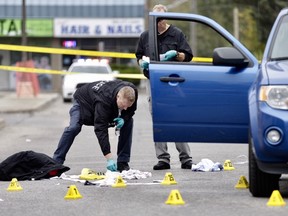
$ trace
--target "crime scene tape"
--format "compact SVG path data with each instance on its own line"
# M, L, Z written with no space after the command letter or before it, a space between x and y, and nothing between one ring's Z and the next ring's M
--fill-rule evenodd
M70 72L64 71L52 70L36 68L19 67L13 66L8 66L0 65L0 70L13 71L17 72L30 73L34 73L57 74L61 75L70 74L78 74L78 72ZM123 78L140 79L146 79L146 77L142 74L113 74L114 77L119 78ZM107 76L109 76L108 74Z
M0 44L0 50L20 51L29 52L45 53L56 54L63 54L76 55L105 57L126 58L130 58L134 59L135 58L135 54L134 53L130 53L110 52L97 51L81 50L74 49L56 48L40 47L32 46L12 45L4 44ZM193 57L193 62L212 62L212 58L200 57Z
M130 53L110 52L97 51L81 50L74 49L54 48L43 47L29 46L11 45L5 44L0 44L0 50L20 51L29 52L45 53L56 54L62 54L77 55L90 56L94 56L122 58L135 58L135 54Z
M48 53L53 54L65 54L74 55L91 56L104 57L125 58L129 58L134 59L136 54L132 53L108 52L98 51L80 50L76 49L54 48L44 47L28 46L16 45L4 44L0 44L0 50L16 51L27 52ZM19 72L32 73L58 74L63 75L67 74L67 73L71 74L71 72L55 70L51 70L36 68L28 68L24 67L8 66L0 65L0 69L2 70ZM147 79L143 74L113 74L117 78L121 78L142 79ZM194 57L192 62L212 62L211 58L198 57ZM73 72L76 73L78 72Z

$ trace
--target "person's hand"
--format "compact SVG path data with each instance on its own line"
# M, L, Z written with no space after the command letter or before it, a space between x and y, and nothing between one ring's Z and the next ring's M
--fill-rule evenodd
M113 159L108 159L107 162L107 169L111 171L117 171L117 166Z
M120 129L120 127L121 129L124 124L124 119L119 117L117 118L116 118L113 120L116 124L116 128Z
M175 50L170 50L165 53L161 55L163 55L161 59L161 61L167 61L171 60L175 57L177 56L177 51Z
M140 67L143 69L148 69L149 65L149 62L145 61L146 60L141 60L140 63Z

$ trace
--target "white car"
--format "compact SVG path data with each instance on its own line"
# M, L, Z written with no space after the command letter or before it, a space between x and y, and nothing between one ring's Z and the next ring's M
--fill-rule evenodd
M73 95L76 90L76 89L85 84L88 83L101 80L115 80L115 76L113 76L119 72L115 71L112 71L112 70L107 60L103 59L102 60L94 59L80 59L77 61L72 63L67 72L68 73L64 75L63 79L62 88L62 92L63 102L71 102L73 97Z

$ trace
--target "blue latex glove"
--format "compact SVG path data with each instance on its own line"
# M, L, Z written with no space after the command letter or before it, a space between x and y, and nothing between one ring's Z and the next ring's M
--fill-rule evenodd
M161 59L159 60L163 61L167 61L171 60L175 57L177 56L177 51L175 50L170 50L165 53L161 55Z
M108 159L107 162L107 169L111 171L117 171L117 166L113 159Z
M116 118L113 120L116 124L116 128L120 129L120 127L121 129L124 124L124 119L123 119L119 117L117 118Z
M140 62L140 67L143 69L148 69L149 65L149 63L147 61L143 60Z

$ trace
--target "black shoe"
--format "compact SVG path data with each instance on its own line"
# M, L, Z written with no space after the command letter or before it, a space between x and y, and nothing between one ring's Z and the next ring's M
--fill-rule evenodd
M192 167L193 162L190 160L186 162L181 165L181 168L184 169L191 169Z
M152 168L155 170L159 170L170 169L170 164L162 161L160 161Z
M128 162L117 162L117 169L120 173L121 172L124 170L128 171L130 168L128 164Z

